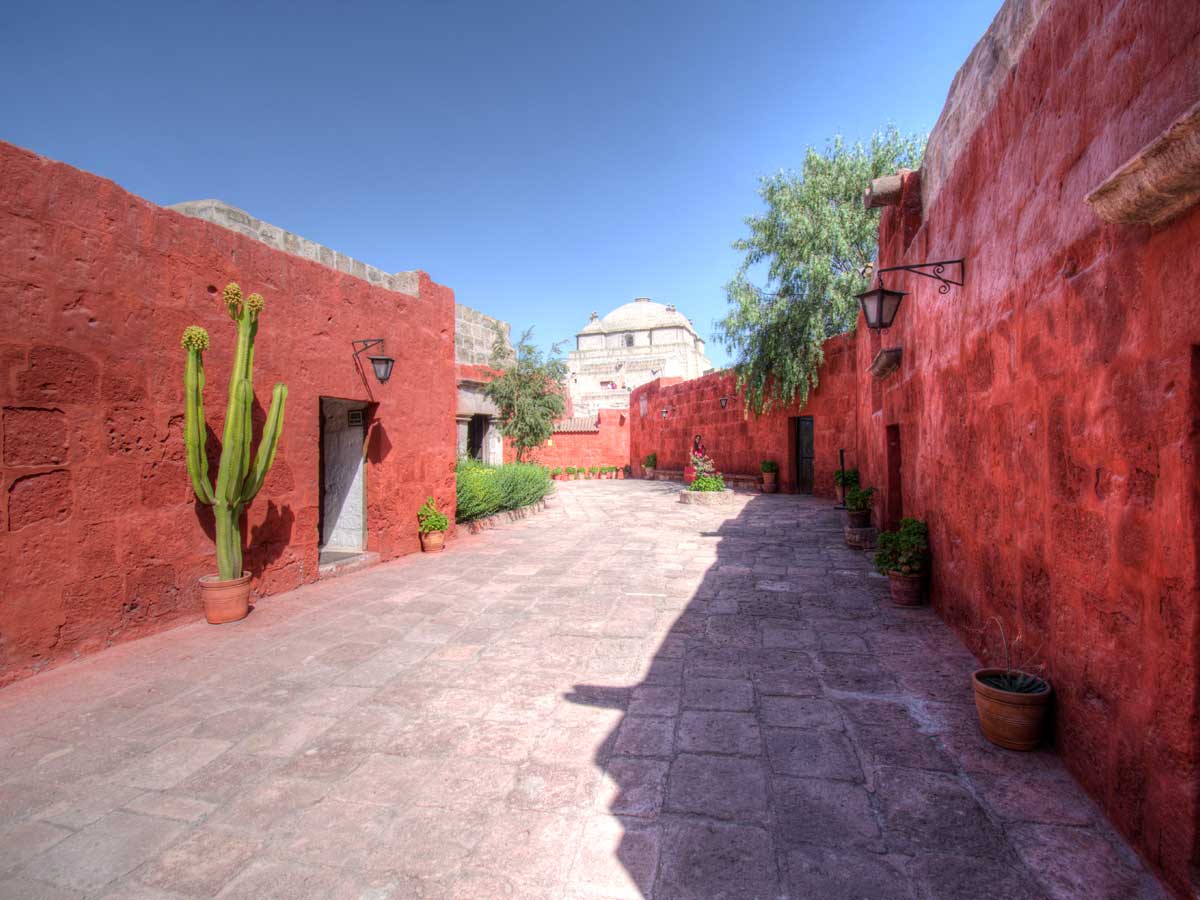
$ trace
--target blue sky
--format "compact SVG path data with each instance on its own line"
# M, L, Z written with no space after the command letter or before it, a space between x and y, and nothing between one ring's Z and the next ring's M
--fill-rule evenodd
M806 145L822 146L834 132L860 139L890 121L904 131L926 131L934 124L954 73L996 13L1001 0L882 2L575 2L187 3L70 4L9 0L0 59L0 138L107 177L158 204L213 197L388 271L421 268L456 291L459 301L522 326L534 325L540 343L571 337L587 320L639 295L679 305L707 339L724 307L723 287L739 261L729 242L744 232L743 218L758 211L758 176L798 165ZM725 352L710 340L712 359L724 363Z

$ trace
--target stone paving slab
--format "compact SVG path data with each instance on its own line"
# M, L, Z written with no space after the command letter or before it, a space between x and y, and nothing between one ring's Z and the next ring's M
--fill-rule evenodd
M994 748L978 734L968 677L975 660L930 610L896 610L862 554L848 548L833 504L811 498L737 494L725 509L683 506L673 484L629 481L562 483L545 511L531 519L453 541L445 554L411 557L265 599L244 622L218 628L197 623L120 647L0 690L0 900L11 898L554 898L560 900L635 898L1159 898L1163 892L1049 750L1019 755Z

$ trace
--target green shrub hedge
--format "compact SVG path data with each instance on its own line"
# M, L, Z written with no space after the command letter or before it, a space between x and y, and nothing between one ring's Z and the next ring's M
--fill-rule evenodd
M501 511L520 508L541 500L551 489L552 482L545 467L533 464L514 463L497 466L487 465L474 460L461 459L456 466L457 496L457 521L464 522L484 517Z

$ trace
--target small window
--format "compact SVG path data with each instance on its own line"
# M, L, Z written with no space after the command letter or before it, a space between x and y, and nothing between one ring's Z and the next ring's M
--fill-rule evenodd
M634 347L634 334L626 334L624 337L624 345L627 347Z

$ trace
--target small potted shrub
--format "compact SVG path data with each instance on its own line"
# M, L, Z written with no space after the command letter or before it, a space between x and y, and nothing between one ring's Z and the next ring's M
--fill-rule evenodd
M445 534L449 525L448 517L436 509L434 498L430 496L419 509L418 516L420 539L423 552L441 552L444 548Z
M550 475L552 479L556 481L560 480L562 471L561 468L556 467L550 470Z
M772 460L765 460L760 463L760 468L762 475L762 491L765 493L773 493L777 491L778 487L777 483L778 463Z
M723 477L720 473L713 472L698 474L688 487L688 491L699 492L720 492L726 489L725 483Z
M629 466L619 466L615 468L615 475L618 480L622 480L626 477Z
M565 476L567 480L574 480L576 473L576 468L573 466L567 466L565 469Z
M857 469L837 469L834 474L834 479L835 485L839 488L843 507L844 506L848 489L859 486L859 473Z
M623 479L632 477L632 465L627 464L622 467L620 477Z
M885 532L879 536L877 552L874 557L874 563L879 573L888 575L892 600L897 606L916 606L922 603L924 575L928 564L928 531L925 523L915 518L903 518L898 530Z
M644 457L642 464L644 476L647 479L653 480L655 476L655 470L657 466L657 456L656 452L651 452Z
M991 617L999 629L1004 659L1004 667L981 668L973 673L972 678L976 707L982 732L991 743L1009 749L1027 751L1035 749L1041 741L1053 689L1048 681L1040 676L1024 670L1013 663L1013 653L1021 641L1020 633L1009 645L999 618Z
M857 486L851 486L846 492L844 501L849 526L853 528L869 528L871 523L871 505L876 489L872 487L861 488Z

